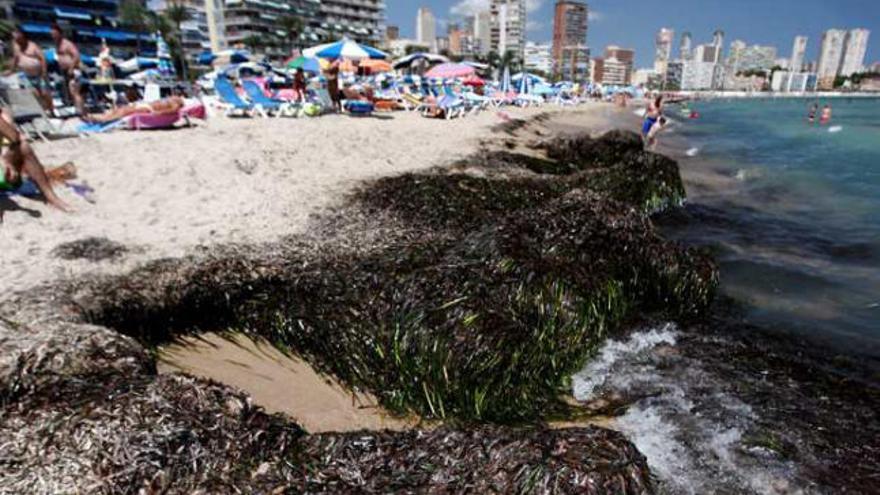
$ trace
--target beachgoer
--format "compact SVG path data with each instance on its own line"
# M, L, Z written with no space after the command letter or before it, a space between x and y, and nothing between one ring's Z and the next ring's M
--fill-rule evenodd
M814 103L811 107L808 116L808 120L810 124L815 123L816 115L818 112L818 104Z
M820 122L822 125L830 123L832 116L832 109L830 105L827 104L823 107L821 115Z
M77 46L70 40L65 37L61 28L58 24L53 23L50 30L52 38L56 46L56 56L61 74L64 78L66 91L68 91L75 107L79 115L85 115L85 110L84 99L82 95L82 82L85 78L81 69L81 57Z
M339 86L339 75L340 69L339 64L341 63L337 60L332 63L325 72L327 80L327 89L334 108L336 112L341 113L342 109L341 96Z
M101 114L85 115L81 118L86 122L99 123L103 123L115 121L131 115L140 114L166 114L175 113L182 109L185 103L183 98L176 96L173 96L149 103L143 102L137 102L117 107Z
M12 34L13 40L13 49L12 72L21 71L33 87L35 95L43 108L49 113L53 108L51 89L47 76L47 64L42 51L37 44L29 40L20 27L15 27Z
M295 73L293 83L293 93L295 101L305 101L306 89L306 83L305 74L302 68L298 68Z
M647 146L654 146L656 133L659 128L658 124L662 116L663 104L663 95L658 95L655 99L650 100L645 112L642 130L642 136L644 141Z
M61 182L75 176L75 168L71 162L57 168L46 170L36 156L25 135L15 126L12 116L4 107L0 112L0 139L6 149L2 153L2 169L0 175L0 191L14 190L21 186L25 176L32 180L48 204L62 211L72 211L70 207L58 197L52 186L52 182Z

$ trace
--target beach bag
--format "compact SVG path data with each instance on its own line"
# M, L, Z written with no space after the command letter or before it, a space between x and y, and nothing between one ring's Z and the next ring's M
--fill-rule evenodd
M374 107L371 103L363 101L351 101L347 103L347 108L350 113L363 115L373 113Z
M320 105L313 103L305 103L303 106L303 113L308 116L312 117L320 115L322 111L322 107Z

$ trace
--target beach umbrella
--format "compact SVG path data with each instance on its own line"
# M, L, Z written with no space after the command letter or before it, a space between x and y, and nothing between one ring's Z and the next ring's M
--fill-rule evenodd
M393 69L390 63L384 60L380 60L368 59L360 62L359 66L368 70L372 73L389 72Z
M445 63L434 67L427 72L424 76L431 78L455 78L471 76L475 74L475 69L469 65L454 63Z
M487 70L491 67L489 65L473 61L462 61L461 63L465 65L468 65L475 68L475 69L483 71Z
M171 77L175 76L176 72L172 61L170 51L167 44L164 40L159 32L156 33L157 51L157 57L159 60L158 71L164 76Z
M318 73L321 71L321 65L318 58L301 56L287 63L287 69L302 69L307 72Z
M442 55L422 52L418 52L406 56L397 60L393 64L393 69L400 69L410 67L415 62L419 60L425 60L430 63L445 63L450 62L448 58Z
M518 93L523 94L528 94L529 92L529 84L530 78L528 77L520 77L519 80Z
M352 60L377 59L384 59L389 58L387 54L375 48L365 45L357 43L347 38L343 38L342 40L332 43L320 45L304 50L303 54L308 57L313 57L334 59L338 59L342 58Z
M468 86L472 86L476 87L485 85L485 81L479 77L475 75L471 75L463 79L462 83Z
M510 77L512 81L517 82L524 78L529 79L528 84L532 85L539 84L546 84L547 80L541 77L534 74L524 72L520 72Z

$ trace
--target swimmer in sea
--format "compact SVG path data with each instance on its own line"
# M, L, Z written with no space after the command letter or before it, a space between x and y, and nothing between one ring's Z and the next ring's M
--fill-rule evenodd
M826 104L823 108L821 113L820 124L824 125L830 123L832 116L832 109L830 105Z
M808 120L810 124L815 123L816 115L818 111L818 104L814 103L811 107L808 116Z
M653 147L656 143L656 133L660 127L659 122L662 117L663 107L663 95L658 95L655 99L648 104L645 112L642 130L642 136L646 146Z

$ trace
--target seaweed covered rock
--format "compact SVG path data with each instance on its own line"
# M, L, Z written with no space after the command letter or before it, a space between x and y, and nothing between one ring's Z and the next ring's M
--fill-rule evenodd
M183 376L126 378L94 375L70 379L0 409L0 442L5 446L0 462L0 486L12 493L318 493L380 492L385 493L445 492L548 493L650 493L654 489L644 457L620 434L593 427L558 430L489 427L466 429L439 428L433 431L367 432L307 436L296 424L279 415L269 415L251 404L247 397L219 384Z
M542 182L517 184L473 178L464 189L477 205L490 206L506 185L526 199L518 208L450 210L429 207L422 196L410 192L426 184L440 191L462 190L460 175L423 176L407 175L394 181L382 180L373 196L415 225L433 225L422 236L355 256L330 250L307 253L293 249L272 262L218 259L192 269L155 265L97 290L101 302L89 316L151 344L192 327L211 329L233 327L265 337L307 357L312 364L353 386L369 390L392 410L442 418L453 417L502 422L526 420L566 410L561 400L570 374L580 368L600 341L627 319L655 310L677 319L698 314L708 303L715 285L714 265L699 255L658 238L646 217L593 192L574 191L555 199L542 199ZM456 231L456 236L431 234L445 227Z
M100 326L69 323L43 324L37 328L18 324L0 319L0 403L9 402L20 396L50 386L55 383L83 373L90 373L98 369L124 376L133 376L149 372L154 365L142 347L132 339L115 331Z

